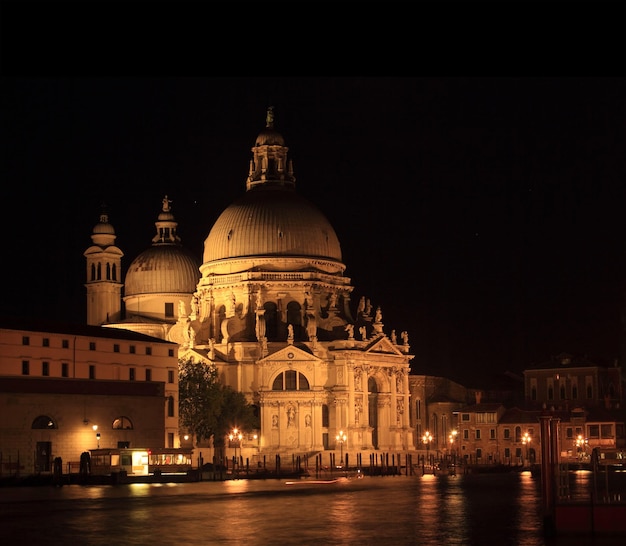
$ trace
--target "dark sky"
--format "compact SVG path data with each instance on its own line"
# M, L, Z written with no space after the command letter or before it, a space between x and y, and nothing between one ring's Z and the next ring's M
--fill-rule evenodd
M564 351L609 360L620 357L620 319L626 275L625 78L349 78L305 78L37 79L3 78L2 176L4 191L4 248L1 313L85 321L85 252L103 201L107 203L119 246L125 253L123 267L150 245L164 193L170 197L183 243L201 257L203 242L219 213L244 191L253 141L264 126L266 107L275 106L275 125L289 145L299 191L325 213L337 231L349 277L355 287L353 305L362 294L382 309L385 332L408 330L415 372L465 377L477 371L517 371Z

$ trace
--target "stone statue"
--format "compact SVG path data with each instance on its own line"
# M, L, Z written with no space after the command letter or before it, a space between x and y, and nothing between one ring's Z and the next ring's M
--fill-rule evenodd
M352 324L347 324L345 327L345 331L349 332L348 333L348 339L350 340L354 339L354 325Z
M312 313L307 313L307 333L309 340L313 341L312 340L317 337L317 321L315 315Z

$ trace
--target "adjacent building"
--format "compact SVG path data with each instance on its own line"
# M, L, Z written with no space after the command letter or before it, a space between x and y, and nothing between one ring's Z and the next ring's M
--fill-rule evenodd
M78 461L82 452L99 447L179 447L177 410L178 398L178 346L170 342L129 331L104 329L100 327L2 318L0 322L0 464L2 472L20 470L27 473L51 471L53 459L58 457L67 462Z

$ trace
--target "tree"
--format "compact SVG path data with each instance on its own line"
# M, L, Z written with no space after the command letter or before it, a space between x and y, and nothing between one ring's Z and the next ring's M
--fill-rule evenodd
M196 439L196 443L213 438L214 447L223 447L225 437L231 429L236 428L245 431L259 428L259 422L254 406L248 403L243 393L237 392L230 387L220 383L217 370L215 366L201 362L197 362L192 359L185 360L181 359L179 363L179 422L181 427L191 433Z

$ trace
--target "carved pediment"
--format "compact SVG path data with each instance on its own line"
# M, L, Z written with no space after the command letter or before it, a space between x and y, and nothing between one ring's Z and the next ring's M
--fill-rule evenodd
M318 362L321 360L309 352L300 348L295 345L289 345L269 355L258 361L259 364L263 364L279 362L296 362L300 363L305 362Z
M399 355L403 355L403 353L385 336L383 336L370 341L372 342L367 346L364 352L369 353L381 353Z
M184 348L179 349L178 356L179 360L183 360L192 359L195 361L200 362L210 363L212 362L209 356L210 350L203 348L199 348ZM226 361L225 356L216 350L214 351L215 357L215 361Z

